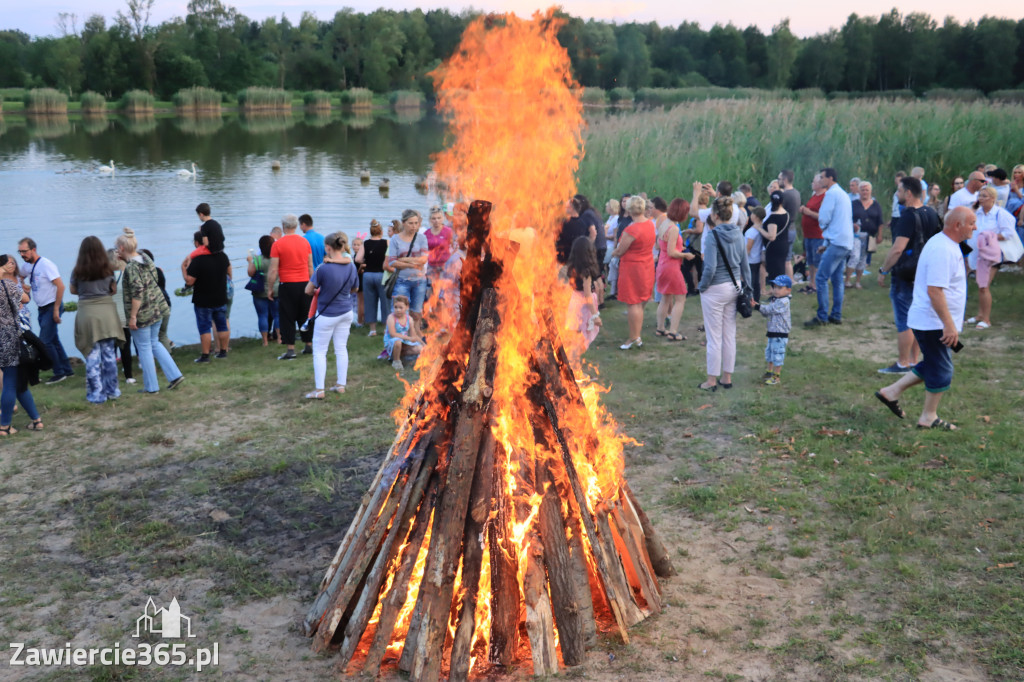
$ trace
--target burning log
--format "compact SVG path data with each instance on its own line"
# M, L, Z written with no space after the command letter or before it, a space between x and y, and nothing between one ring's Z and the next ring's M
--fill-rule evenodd
M500 373L502 306L530 302L522 294L498 295L502 271L507 267L490 250L487 202L474 202L470 210L476 262L466 268L476 279L462 288L462 327L454 333L408 416L330 565L304 624L317 652L336 645L342 671L355 659L365 674L376 675L390 652L402 648L398 664L413 680L435 682L446 672L453 681L470 677L474 661L510 667L519 662L522 630L526 632L535 675L558 673L559 655L567 666L579 665L595 642L598 620L617 629L628 644L627 629L663 607L657 576L671 574L671 561L624 480L599 499L592 497L595 481L581 481L578 466L592 472L600 443L586 405L550 316L542 316L542 339L524 361L532 373L520 411L522 423L513 434L493 398Z

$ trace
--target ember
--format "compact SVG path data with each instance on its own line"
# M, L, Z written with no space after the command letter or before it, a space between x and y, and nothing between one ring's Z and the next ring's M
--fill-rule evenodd
M628 643L627 629L662 608L658 577L673 572L667 554L623 478L622 437L599 401L600 388L568 360L553 311L565 310L570 290L558 280L553 246L566 198L575 192L574 172L580 158L582 120L565 53L554 38L559 25L550 13L525 22L511 15L478 19L466 32L460 49L439 74L440 108L450 115L453 143L437 160L436 171L457 196L494 196L495 200L471 203L459 319L446 321L453 332L445 342L431 341L419 362L420 381L410 387L400 412L399 433L328 569L304 626L318 652L338 644L342 669L359 667L370 675L395 662L415 680L464 679L490 665L513 666L528 654L537 675L557 672L560 664L579 665L599 628L615 628Z

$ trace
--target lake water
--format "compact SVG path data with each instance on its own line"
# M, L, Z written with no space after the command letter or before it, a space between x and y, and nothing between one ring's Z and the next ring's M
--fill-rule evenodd
M191 237L199 225L194 208L205 201L224 228L236 291L231 317L232 336L259 336L250 292L246 291L246 253L287 213L313 215L315 229L322 234L342 229L351 236L368 231L371 218L386 225L408 207L424 211L441 199L415 188L416 180L430 171L432 155L442 149L445 124L433 115L412 122L393 117L308 119L301 117L248 121L235 117L200 123L173 116L136 124L115 117L97 122L18 119L0 116L0 194L5 213L0 226L0 252L16 254L18 239L29 235L37 242L39 253L55 262L67 284L83 237L96 235L110 248L124 225L134 228L140 247L149 249L166 275L173 305L169 335L176 344L198 343L191 299L173 296L173 290L184 285L179 265L192 248ZM67 352L77 354L73 341L73 312L61 324L61 338ZM198 168L195 178L178 177L178 169L190 169L193 162ZM377 188L380 177L391 179L387 194ZM98 167L114 162L115 173L101 173ZM371 181L362 183L359 171L369 168Z

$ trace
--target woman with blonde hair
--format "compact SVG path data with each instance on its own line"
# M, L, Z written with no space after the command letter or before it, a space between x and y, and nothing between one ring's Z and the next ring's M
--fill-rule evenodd
M407 208L402 215L400 232L391 237L388 246L388 253L385 267L397 277L392 296L403 295L410 301L410 311L414 319L420 323L427 288L426 265L428 259L429 247L426 237L419 232L422 221L420 212Z
M45 428L28 387L28 373L20 365L20 335L23 322L27 323L21 313L29 300L28 294L24 291L17 277L17 263L12 255L0 255L0 297L6 300L0 302L0 374L2 381L0 392L0 437L8 436L18 432L12 426L13 415L16 402L20 402L31 422L27 429L37 431Z
M325 395L325 385L328 347L333 339L337 367L336 383L328 390L344 394L347 382L348 359L347 342L354 315L351 292L358 282L357 268L347 256L349 249L347 236L342 232L335 232L325 237L325 260L314 272L305 289L305 295L310 296L317 292L317 306L313 337L314 390L304 395L308 399L323 399Z
M974 250L968 257L971 267L976 270L976 282L979 289L978 296L978 314L968 319L966 324L975 324L978 330L988 329L991 325L992 297L990 287L1003 257L1000 242L1017 237L1015 230L1016 222L1012 214L998 206L998 192L993 186L984 186L978 192L978 198L974 205L976 211L977 229L967 243L973 246Z
M390 305L383 285L384 265L388 248L388 240L383 238L383 229L381 223L375 219L370 222L370 236L362 242L355 255L355 263L364 268L362 282L364 300L365 320L369 327L368 336L377 336L377 322L385 323L390 312Z
M711 228L704 253L704 269L698 288L700 292L705 331L707 335L706 358L707 379L697 387L705 391L715 391L720 383L725 390L731 388L736 358L736 325L738 286L751 281L742 228L733 223L734 207L730 197L720 197L714 201L707 223Z
M163 316L170 309L160 289L155 265L146 255L138 253L138 245L132 229L125 226L123 233L116 238L115 245L119 256L126 264L122 280L124 291L124 308L136 347L143 376L143 393L155 393L160 391L155 367L158 361L168 383L168 388L173 390L183 382L184 378L168 351L159 341L159 332Z
M632 221L622 233L612 255L619 258L618 299L627 305L627 321L629 337L619 348L623 350L628 350L633 347L642 347L641 333L643 322L643 311L645 303L652 297L655 274L653 255L653 248L656 237L654 222L644 218L648 202L640 196L631 196L626 203L626 209Z
M112 297L122 327L123 341L117 349L121 357L121 366L127 384L136 384L137 380L133 376L133 367L131 334L124 311L124 305L122 281L125 263L121 260L115 247L106 250L107 257L113 271L115 290Z

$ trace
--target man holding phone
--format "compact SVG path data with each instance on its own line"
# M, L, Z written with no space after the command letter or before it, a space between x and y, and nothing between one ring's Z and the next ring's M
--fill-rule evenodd
M909 387L924 383L926 391L923 410L917 422L918 428L935 428L954 431L956 426L938 417L937 409L943 393L950 388L953 376L952 352L960 350L959 334L962 329L967 295L967 278L959 243L970 237L976 229L976 216L968 207L958 207L947 215L943 231L930 239L920 254L914 285L913 299L906 319L920 347L922 360L896 382L877 391L874 396L902 420L905 414L899 403L900 396Z

